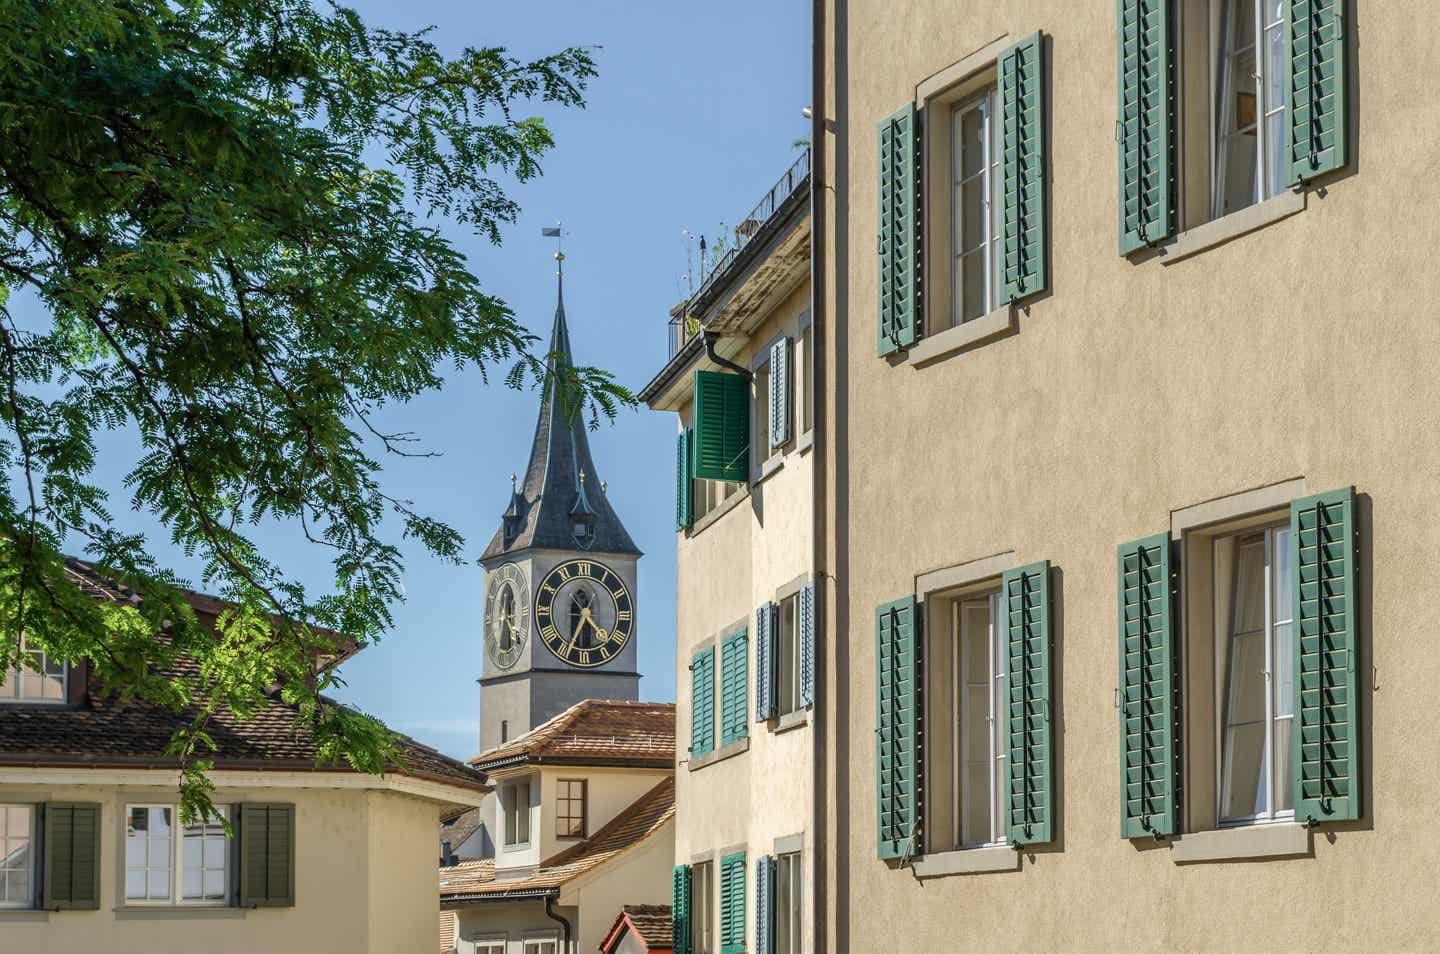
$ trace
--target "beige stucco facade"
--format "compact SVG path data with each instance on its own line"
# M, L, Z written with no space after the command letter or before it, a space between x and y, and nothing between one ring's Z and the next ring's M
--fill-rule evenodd
M1440 748L1439 658L1424 635L1434 629L1440 535L1431 483L1440 466L1440 405L1437 243L1440 187L1432 173L1440 143L1436 105L1416 94L1440 68L1435 19L1404 5L1353 3L1351 162L1347 170L1236 221L1255 229L1212 247L1176 246L1194 255L1118 255L1116 236L1116 11L1114 3L831 0L826 9L827 118L824 355L834 387L824 401L833 602L826 604L825 650L830 851L825 863L823 926L830 951L1432 949L1440 945L1440 840L1428 829ZM1242 859L1259 841L1212 845L1199 833L1215 824L1199 793L1187 808L1180 839L1132 842L1119 837L1116 545L1165 531L1192 547L1212 500L1212 520L1283 509L1284 499L1354 485L1359 542L1360 728L1363 818L1298 834L1291 858ZM922 878L876 856L876 606L920 591L925 575L997 556L1011 566L1049 559L1053 569L1056 840L999 872ZM999 332L927 362L876 356L877 123L906 102L924 101L927 82L981 49L1040 30L1049 66L1049 291L999 321ZM1213 788L1213 765L1198 750L1185 756L1196 794ZM1203 696L1202 674L1190 671L1186 700Z
M345 773L213 772L216 805L259 802L295 805L295 906L254 908L127 904L123 898L126 805L178 803L174 773L141 770L0 768L0 803L86 802L100 804L99 909L92 911L0 910L0 949L38 954L96 950L126 954L200 950L234 954L273 952L358 951L373 954L438 950L434 833L442 810L480 802L481 792L393 776L382 779Z

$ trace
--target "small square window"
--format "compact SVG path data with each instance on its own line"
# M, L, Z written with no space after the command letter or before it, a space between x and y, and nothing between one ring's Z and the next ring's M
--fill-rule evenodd
M0 670L0 703L11 702L64 704L68 697L69 667L65 663L51 659L42 650L30 648L22 634L20 642L20 663L18 667Z
M557 783L556 820L556 837L569 838L584 837L586 833L586 792L587 784L586 780L560 779Z

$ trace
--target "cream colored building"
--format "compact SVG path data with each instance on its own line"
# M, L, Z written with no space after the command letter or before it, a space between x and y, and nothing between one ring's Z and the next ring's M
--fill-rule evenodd
M315 742L293 708L275 699L242 722L222 710L208 729L216 744L213 801L234 828L232 840L218 823L183 826L178 811L179 774L164 748L182 716L147 704L102 696L84 664L56 664L36 653L24 671L0 671L0 950L35 954L104 951L110 954L200 951L240 954L339 951L375 954L436 950L438 905L433 886L436 827L442 814L479 805L490 788L481 773L402 736L396 765L383 777L319 763ZM121 598L78 562L70 571L100 598ZM219 601L193 593L189 601L202 621L212 625Z
M1440 113L1424 94L1440 66L1436 18L1409 5L1318 0L1121 0L1117 3L830 0L821 6L816 171L827 200L815 213L826 390L819 417L825 507L823 681L827 849L817 907L826 951L1435 949L1440 946L1440 840L1428 828L1440 749L1440 654L1431 649L1440 541L1431 478L1440 471L1436 239L1440 237Z
M809 154L807 150L761 201L696 293L672 313L670 360L639 395L652 409L677 413L677 607L676 634L678 724L674 942L676 954L730 954L737 951L799 953L812 950L810 886L814 877L813 749L815 577L813 570L813 427L810 275Z

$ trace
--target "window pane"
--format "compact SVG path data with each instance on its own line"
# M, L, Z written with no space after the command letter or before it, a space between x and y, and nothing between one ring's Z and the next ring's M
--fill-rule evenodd
M1275 775L1276 811L1286 811L1293 810L1290 759L1293 726L1290 718L1275 720L1274 739L1275 756L1273 761L1275 766Z
M3 894L0 894L0 901L8 904L29 902L30 898L29 887L29 875L27 870L17 869L12 868L5 871L3 890Z
M985 191L986 183L984 177L976 177L964 183L961 187L961 230L958 251L962 254L979 248L986 242L987 232L985 227L987 207Z
M1265 49L1265 79L1266 101L1265 108L1267 113L1285 104L1285 88L1284 84L1285 72L1285 45L1283 28L1278 26L1267 30Z
M798 709L798 670L797 611L798 599L792 596L781 603L779 614L779 629L777 645L779 669L778 692L779 713L785 714Z
M1263 540L1257 538L1246 542L1237 548L1236 565L1234 616L1232 633L1256 632L1264 629L1265 584Z
M1226 718L1227 726L1253 722L1262 722L1266 717L1265 694L1265 644L1263 632L1235 638L1232 642L1231 658L1229 662L1229 703Z
M145 870L128 870L126 877L126 899L145 899Z
M961 287L959 319L961 322L984 316L987 312L987 304L985 284L986 254L983 250L966 255L961 261Z
M963 843L968 844L980 844L990 840L989 763L988 758L984 761L967 763L965 767L965 791L962 805L963 813Z
M1274 656L1275 688L1274 711L1277 716L1290 715L1293 711L1294 683L1293 685L1294 653L1292 624L1286 623L1275 626L1275 645Z
M1233 818L1246 817L1265 811L1264 798L1264 763L1265 727L1264 722L1230 729L1227 735L1227 775L1222 810L1223 816Z
M1274 531L1272 549L1274 617L1275 621L1285 621L1293 618L1293 591L1294 581L1291 548L1291 531L1287 526Z
M984 124L981 109L973 108L960 114L958 125L957 144L960 152L959 179L969 178L984 169Z
M1239 51L1253 45L1255 34L1255 11L1254 0L1233 0L1230 11L1233 26L1231 34L1232 38L1231 51Z
M168 870L157 870L151 869L148 875L148 899L164 899L169 897L169 891L170 876Z

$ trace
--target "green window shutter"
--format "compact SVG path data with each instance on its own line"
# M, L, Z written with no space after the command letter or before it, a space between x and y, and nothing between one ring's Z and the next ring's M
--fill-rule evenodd
M1361 818L1360 764L1357 685L1357 560L1353 487L1293 501L1291 508L1291 557L1295 579L1293 591L1297 637L1294 641L1294 718L1292 722L1291 767L1296 819L1311 822L1354 820Z
M676 520L677 530L682 532L690 527L694 520L693 479L693 455L694 429L686 427L677 436L676 475Z
M1171 0L1117 0L1119 191L1119 243L1122 256L1166 238L1174 232L1174 56Z
M1005 572L1002 578L1007 691L1006 706L1007 771L1005 819L1007 840L1016 846L1049 843L1053 837L1052 689L1049 563L1045 561Z
M715 648L711 646L693 658L691 666L692 695L691 702L691 758L696 758L711 752L714 747L714 660Z
M748 482L750 450L750 381L742 375L696 370L694 381L694 476L701 479Z
M42 907L48 910L99 910L100 805L90 803L52 803L44 804Z
M912 345L918 340L921 309L921 238L920 163L921 138L919 114L911 102L881 122L878 131L879 154L878 263L878 353L883 356Z
M1178 681L1170 542L1169 534L1161 534L1122 545L1118 552L1119 664L1122 810L1121 815L1122 838L1174 835L1177 830L1179 743L1177 728Z
M1286 100L1288 119L1286 130L1287 184L1293 187L1345 166L1347 162L1347 117L1348 77L1346 61L1347 32L1344 0L1285 0L1289 55Z
M920 812L920 630L915 598L908 597L880 606L876 612L877 652L877 714L876 737L878 854L881 859L910 857L921 852Z
M672 946L673 954L690 954L691 922L691 888L690 867L682 865L674 866L672 882Z
M722 857L720 864L720 903L719 922L721 954L746 954L746 856L743 851Z
M1002 170L1001 223L1002 247L1000 305L1041 292L1046 286L1046 257L1047 231L1045 173L1045 111L1042 37L1039 31L1004 51L998 59Z
M243 907L293 907L295 903L295 843L294 805L245 803L239 806L239 904Z
M748 634L743 630L726 638L722 644L721 671L721 746L726 745L748 737Z

